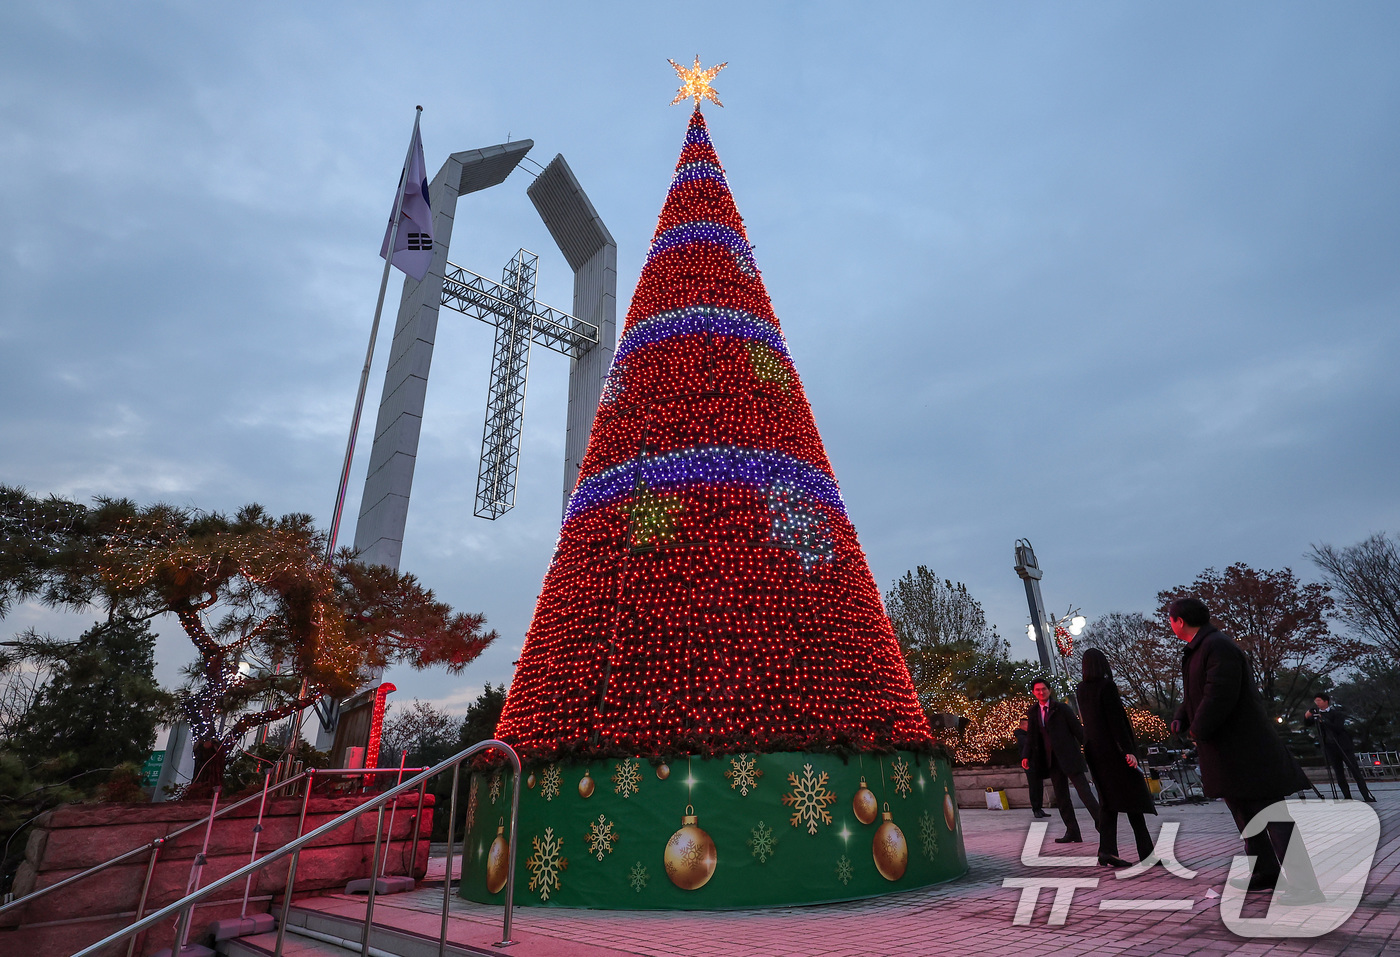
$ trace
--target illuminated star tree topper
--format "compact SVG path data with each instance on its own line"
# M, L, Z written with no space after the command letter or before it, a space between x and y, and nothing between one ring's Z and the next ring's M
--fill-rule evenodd
M675 105L692 96L698 109L702 97L721 107L724 106L709 83L727 65L727 61L703 70L698 53L695 58L693 67L682 66L673 60L668 60L676 72L682 83L671 105Z

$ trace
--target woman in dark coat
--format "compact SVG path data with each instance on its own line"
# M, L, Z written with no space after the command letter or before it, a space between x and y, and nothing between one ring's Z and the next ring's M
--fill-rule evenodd
M1103 866L1126 867L1130 864L1118 856L1117 814L1126 813L1134 834L1139 861L1152 854L1153 844L1145 822L1145 813L1156 814L1154 803L1138 765L1135 735L1113 679L1107 658L1100 649L1090 648L1082 656L1083 681L1077 686L1077 699L1085 736L1084 754L1098 791L1101 808L1099 824L1100 840L1098 861Z

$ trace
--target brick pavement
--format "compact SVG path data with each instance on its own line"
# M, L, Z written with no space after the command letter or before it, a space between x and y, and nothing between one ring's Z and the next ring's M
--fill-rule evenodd
M1378 786L1381 840L1360 907L1340 929L1317 939L1252 940L1236 936L1222 924L1216 896L1241 845L1223 803L1166 808L1149 825L1154 834L1163 822L1179 822L1176 850L1182 864L1199 872L1192 881L1173 876L1161 868L1122 882L1108 868L1029 868L1019 861L1030 823L1029 811L964 811L962 817L971 873L960 881L864 901L771 910L704 912L597 911L530 907L516 909L516 957L557 954L640 955L651 957L746 955L819 957L823 955L909 955L965 953L983 957L1133 953L1144 957L1231 954L1247 955L1345 954L1349 957L1400 954L1400 784ZM1014 925L1020 891L1003 886L1003 880L1051 874L1097 881L1097 886L1076 891L1062 926L1050 926L1053 891L1042 890L1028 926ZM435 939L441 884L400 896L379 899L375 923L418 926ZM481 948L499 938L501 910L453 898L451 906L451 939ZM1100 901L1125 898L1191 898L1190 910L1165 913L1100 910ZM350 915L363 901L332 897L305 902L311 908ZM1092 854L1092 844L1059 847L1048 840L1061 831L1053 819L1043 854ZM1247 904L1244 916L1262 916L1265 903ZM1122 846L1132 847L1125 825Z

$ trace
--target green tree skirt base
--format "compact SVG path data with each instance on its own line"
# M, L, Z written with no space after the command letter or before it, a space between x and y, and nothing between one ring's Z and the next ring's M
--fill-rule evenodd
M645 760L609 759L588 763L568 762L528 769L520 801L515 904L610 909L716 909L784 906L867 898L956 879L968 871L950 767L944 759L906 752L842 757L824 753L786 752L701 758L680 757L660 768ZM479 903L503 902L505 837L492 853L499 825L507 825L513 776L506 772L473 775L466 789L468 811L460 896ZM870 792L863 807L887 808L895 830L884 826L879 809L871 823L861 823L854 804L863 777ZM876 861L877 842L892 840L893 849L883 854L885 877ZM489 892L488 873L495 873L502 889ZM677 842L668 872L667 849L675 834ZM693 808L694 826L684 829L688 808Z

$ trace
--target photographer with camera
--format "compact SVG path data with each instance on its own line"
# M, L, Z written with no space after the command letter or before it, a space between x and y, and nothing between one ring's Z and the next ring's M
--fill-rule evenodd
M1374 804L1377 799L1368 789L1354 751L1354 743L1350 733L1345 726L1346 718L1342 708L1333 705L1329 693L1323 692L1314 697L1315 710L1305 711L1304 723L1310 726L1315 724L1318 728L1325 760L1330 767L1345 799L1350 800L1352 796L1346 777L1346 769L1350 769L1364 801Z

